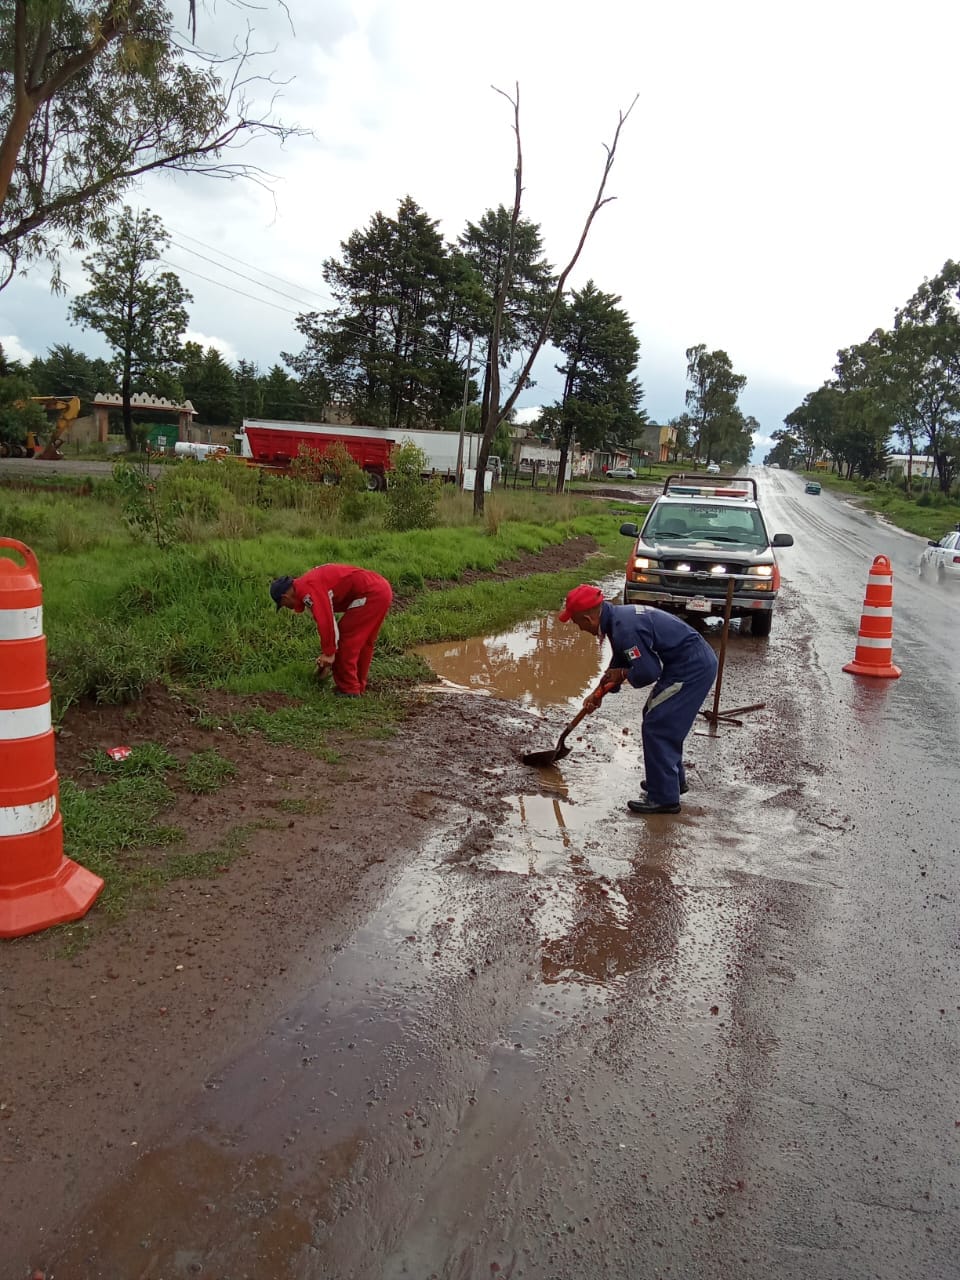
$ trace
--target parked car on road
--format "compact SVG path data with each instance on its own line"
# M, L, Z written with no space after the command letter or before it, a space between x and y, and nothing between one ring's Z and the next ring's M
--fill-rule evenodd
M922 554L918 569L921 578L943 585L960 582L960 531L952 531L937 541L931 540Z
M781 574L772 548L793 546L793 536L782 532L770 537L758 504L756 480L742 477L726 478L719 483L709 477L671 475L666 479L662 495L654 501L641 529L631 522L620 525L620 533L636 540L627 562L623 598L624 604L645 604L681 614L724 614L728 583L734 581L731 616L749 618L753 635L769 636Z
M720 466L715 463L710 463L706 468L707 474L714 475L720 475Z
M820 482L813 480L808 480L805 485L805 493L819 495L821 492L821 486Z
M637 472L631 467L627 466L610 468L606 473L607 479L637 479Z

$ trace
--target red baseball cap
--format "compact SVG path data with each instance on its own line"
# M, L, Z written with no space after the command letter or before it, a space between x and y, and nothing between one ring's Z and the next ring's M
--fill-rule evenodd
M568 622L574 615L586 613L603 602L604 596L600 588L589 584L581 584L567 593L564 609L558 614L560 622Z

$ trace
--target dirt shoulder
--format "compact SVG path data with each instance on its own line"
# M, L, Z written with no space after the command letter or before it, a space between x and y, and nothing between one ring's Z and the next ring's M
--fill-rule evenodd
M0 1103L8 1260L35 1266L66 1221L92 1195L101 1179L127 1167L179 1102L213 1083L219 1065L272 1024L290 1001L324 973L331 959L441 820L452 797L469 813L464 840L473 822L487 823L501 812L506 773L521 770L510 751L529 737L510 705L483 698L459 698L410 693L407 720L392 740L332 742L342 758L335 765L254 739L197 727L194 710L156 688L136 709L104 708L73 718L63 754L64 766L82 774L78 745L103 746L161 740L175 754L214 747L238 766L237 778L212 797L181 795L164 820L185 827L189 844L200 848L239 824L249 828L245 853L213 879L181 881L165 887L150 906L114 923L98 917L96 906L87 918L85 946L70 954L77 930L67 927L5 943L0 995L0 1048L5 1066Z
M522 785L516 751L529 745L537 723L492 698L453 698L412 689L406 697L405 718L393 736L372 742L334 734L323 743L334 763L231 730L231 714L257 704L272 709L288 701L279 694L240 699L216 692L187 699L154 685L132 706L79 707L67 715L58 740L58 772L87 788L96 783L88 757L98 748L159 743L183 764L192 754L213 749L236 766L236 776L212 795L193 795L171 777L176 799L160 820L185 832L177 852L203 852L235 837L244 851L210 878L174 880L117 921L96 904L83 922L4 943L0 988L0 1157L6 1193L6 1263L28 1269L50 1256L70 1219L104 1182L127 1169L186 1097L215 1086L218 1067L271 1026L294 999L325 973L336 954L431 834L449 819L453 796L466 848L474 824L487 830L503 811L502 796ZM597 549L592 538L579 538L463 580L513 577L574 567ZM168 847L133 851L130 856L156 862L172 855Z

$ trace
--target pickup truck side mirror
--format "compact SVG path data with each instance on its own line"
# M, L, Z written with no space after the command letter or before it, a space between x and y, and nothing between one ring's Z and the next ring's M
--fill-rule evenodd
M794 545L794 537L789 534L779 533L774 535L772 542L772 547L786 547Z
M639 529L636 523L621 523L620 530L621 535L635 538L639 536Z

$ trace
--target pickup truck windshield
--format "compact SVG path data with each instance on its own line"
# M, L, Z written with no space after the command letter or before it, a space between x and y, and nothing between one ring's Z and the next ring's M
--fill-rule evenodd
M714 542L726 545L733 543L751 547L766 546L768 541L759 512L754 508L688 503L655 504L643 528L640 538L647 543L695 543Z

